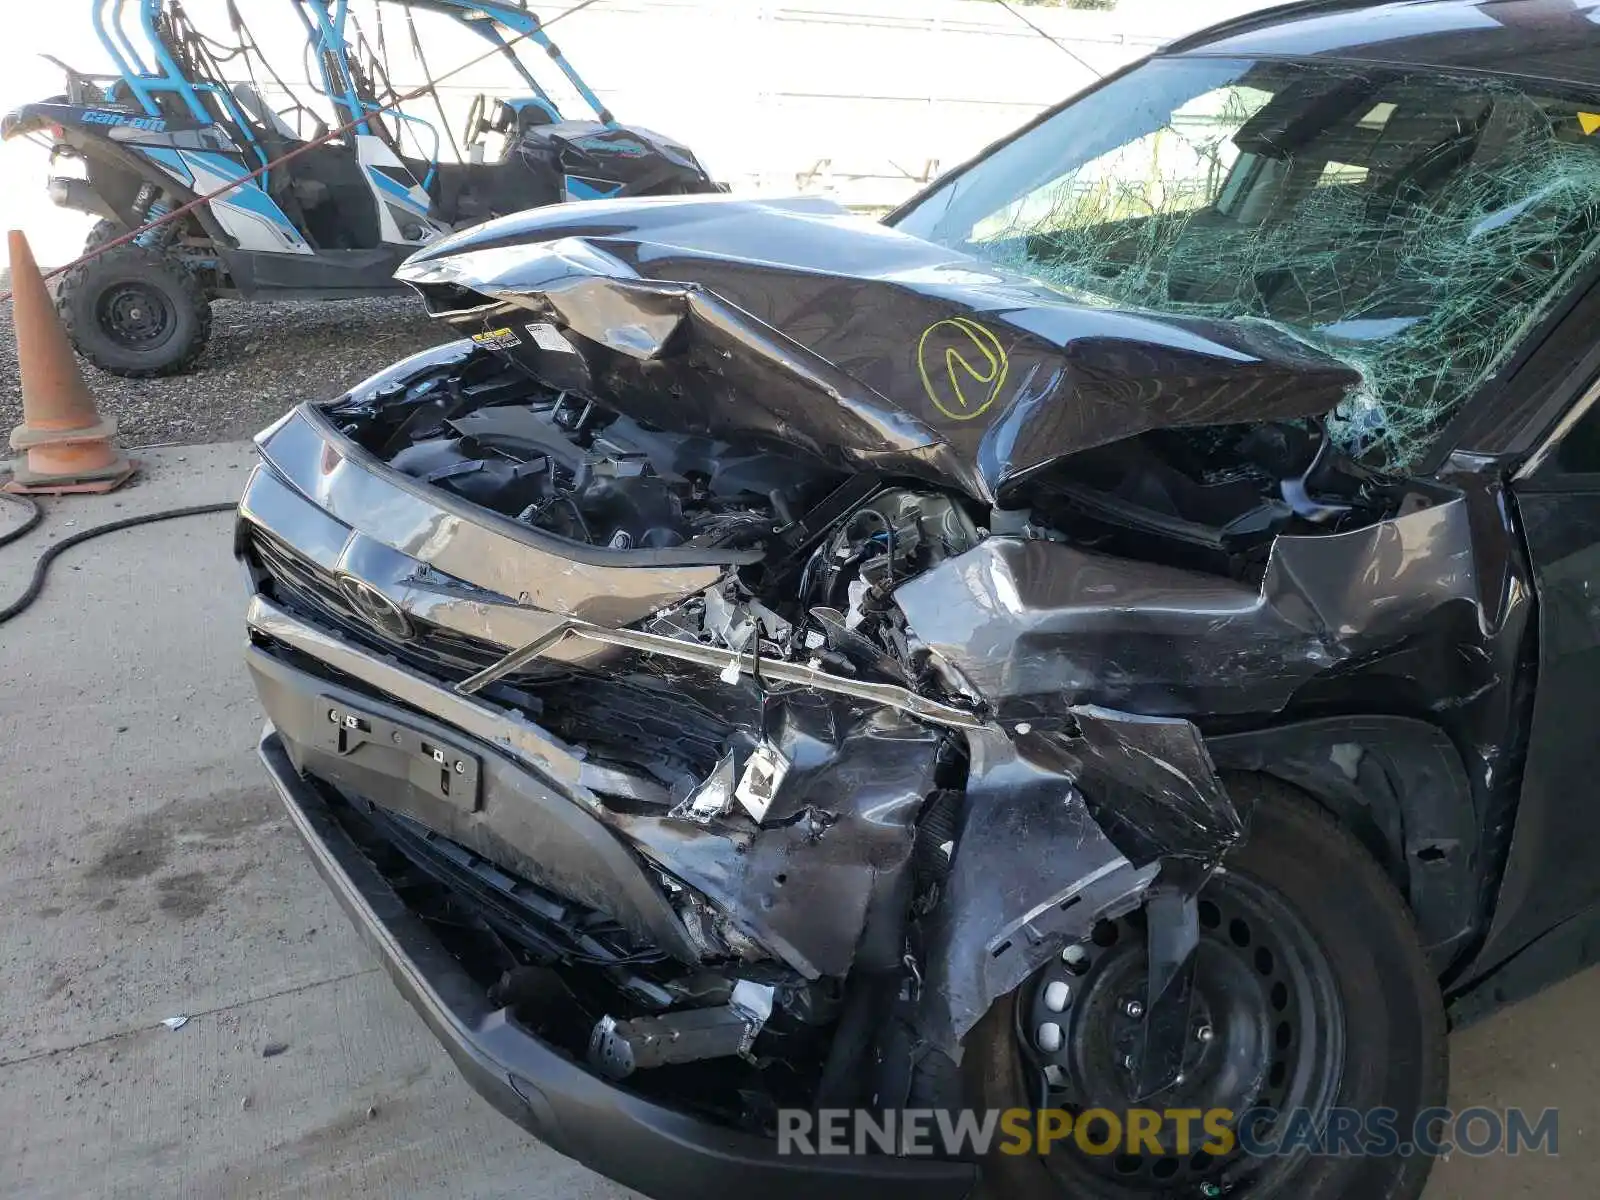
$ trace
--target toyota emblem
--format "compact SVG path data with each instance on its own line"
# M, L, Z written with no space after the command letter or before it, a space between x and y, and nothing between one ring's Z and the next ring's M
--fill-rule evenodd
M338 580L339 590L354 610L371 625L395 640L408 640L414 635L414 628L407 614L393 601L381 591L365 581L350 575L341 575Z

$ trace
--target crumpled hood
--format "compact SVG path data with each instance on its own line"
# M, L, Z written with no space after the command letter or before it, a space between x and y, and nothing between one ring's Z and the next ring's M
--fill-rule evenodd
M422 293L431 310L486 345L515 356L543 379L665 428L730 437L756 435L802 448L843 468L910 474L996 501L1024 474L1068 455L1156 428L1287 419L1328 413L1358 379L1349 369L1268 325L1175 317L1109 307L852 214L825 199L754 201L720 197L666 198L551 206L488 223L435 243L412 258L398 274Z

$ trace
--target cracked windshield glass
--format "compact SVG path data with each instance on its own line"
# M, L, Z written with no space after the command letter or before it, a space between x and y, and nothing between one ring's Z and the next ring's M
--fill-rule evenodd
M924 199L897 222L901 228L1023 272L1083 300L1184 315L1269 322L1356 368L1364 380L1328 423L1345 450L1394 469L1415 463L1455 408L1500 365L1567 280L1595 258L1600 204L1600 100L1537 94L1486 78L1284 61L1172 60L1148 62L1048 118Z

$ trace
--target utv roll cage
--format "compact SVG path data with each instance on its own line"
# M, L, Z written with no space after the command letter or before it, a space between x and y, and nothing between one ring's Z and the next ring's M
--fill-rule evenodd
M31 137L82 171L48 180L55 203L100 217L88 236L89 253L63 274L56 302L78 352L106 370L135 377L186 370L205 348L212 299L341 299L403 291L393 272L417 248L472 224L552 203L634 195L721 191L688 148L641 127L622 127L559 50L524 0L283 0L223 1L232 36L205 33L190 18L183 0L88 0L93 27L116 72L89 76L57 61L67 75L67 91L0 117L0 138ZM460 141L451 133L439 83L502 57L513 67L512 95L476 93ZM291 86L275 69L244 17L287 5L305 62L305 80ZM443 15L489 44L464 64L435 76L415 22L417 11ZM592 115L567 117L519 48L539 45ZM396 87L389 57L392 12L401 12L422 86ZM431 98L443 128L404 107ZM491 158L491 133L501 142Z
M91 19L96 35L117 69L116 76L87 76L65 67L74 84L74 102L101 100L138 106L151 119L183 119L223 125L261 166L270 161L274 148L261 131L278 129L286 112L304 113L322 130L322 119L298 100L276 114L267 107L263 76L284 96L296 96L265 56L234 0L227 0L227 13L235 40L230 46L202 33L190 20L181 0L91 0ZM444 140L428 121L395 108L400 94L391 81L383 12L397 8L404 14L410 46L422 70L456 156L464 157L450 130L413 18L417 10L445 15L498 49L532 95L517 101L506 125L530 107L541 124L565 120L559 105L512 43L528 42L540 47L601 125L616 126L615 117L545 32L540 17L521 0L371 0L376 27L369 35L349 0L280 0L292 9L306 33L307 52L316 69L307 73L313 90L328 100L340 125L356 123L356 132L382 137L399 153L400 131L389 126L389 120L410 127L420 148L426 135L428 153L421 155L436 170ZM469 118L468 135L502 125L485 121L481 103ZM222 66L237 61L250 83L228 83Z

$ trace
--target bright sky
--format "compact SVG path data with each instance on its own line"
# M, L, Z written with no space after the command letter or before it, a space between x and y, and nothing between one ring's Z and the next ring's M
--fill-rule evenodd
M79 12L63 11L53 13L51 21L39 20L37 9L26 18L0 14L0 111L9 111L19 104L61 91L61 71L37 56L53 49L59 57L79 51L87 40L92 41L86 4L75 4ZM87 220L53 207L44 195L45 155L28 144L8 143L0 146L0 225L23 228L37 242L36 253L48 261L57 261L62 251L81 243ZM57 9L69 8L63 1Z

